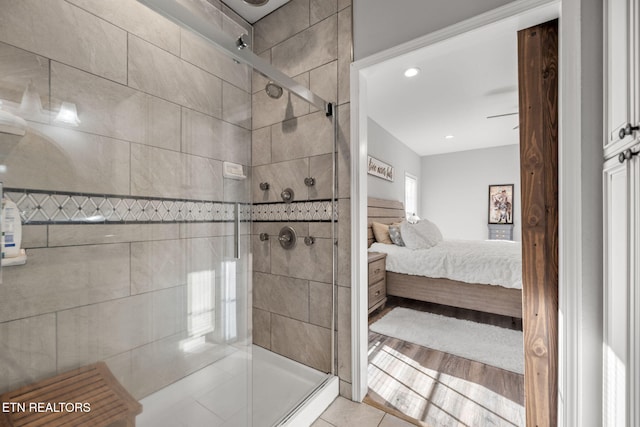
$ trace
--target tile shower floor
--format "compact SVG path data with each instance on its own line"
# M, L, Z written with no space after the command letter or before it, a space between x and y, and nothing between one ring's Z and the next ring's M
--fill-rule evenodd
M144 412L136 418L136 425L140 427L215 427L219 426L232 427L254 426L259 427L269 427L275 423L321 382L326 378L325 374L253 345L252 354L239 350L209 366L141 400ZM246 408L254 409L251 413Z

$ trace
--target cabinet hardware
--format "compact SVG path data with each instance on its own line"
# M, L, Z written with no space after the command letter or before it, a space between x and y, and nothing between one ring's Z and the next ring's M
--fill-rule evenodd
M379 274L381 270L381 268L380 270L379 268L375 270L374 273L375 274Z
M376 290L375 296L381 295L380 294L381 291L379 289L377 292Z
M630 135L635 131L636 131L640 130L640 126L632 126L629 122L625 127L620 129L619 132L619 138L623 140L625 136Z
M640 151L636 152L630 150L632 149L628 149L618 154L618 159L620 163L624 163L625 160L628 160L637 155L640 154Z

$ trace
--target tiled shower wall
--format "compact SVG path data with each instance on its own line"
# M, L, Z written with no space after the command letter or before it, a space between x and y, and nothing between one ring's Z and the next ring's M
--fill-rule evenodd
M27 265L3 268L0 289L0 392L97 360L106 360L118 378L137 398L145 395L220 357L215 342L229 338L248 343L251 313L247 313L249 229L242 243L243 261L229 262L233 244L231 223L210 212L188 218L185 212L147 222L114 221L97 224L49 221L35 214L56 200L87 201L125 200L129 208L166 204L197 200L202 207L250 201L249 181L233 181L222 178L222 160L251 165L251 71L133 0L0 0L0 98L6 107L19 102L30 81L39 95L46 114L28 116L29 132L21 139L0 135L0 161L7 169L0 177L5 187L13 189L12 198L33 197L33 207L23 214L41 221L37 225L25 224L23 245L28 253ZM199 292L212 304L200 314L217 326L208 336L211 350L186 354L178 346L197 322L191 297ZM237 323L234 337L220 335L222 278L238 276L237 301L227 297L226 304L236 304ZM233 16L222 3L213 0L203 5L203 13L234 36L253 29ZM75 103L81 123L76 127L57 125L53 120L63 101Z
M337 344L338 356L337 365L342 395L351 396L350 310L350 289L349 84L349 66L352 61L351 0L292 0L286 5L254 24L254 52L328 101L337 103L338 133L337 155L338 177L338 236ZM253 337L256 344L326 372L331 370L331 307L332 257L331 224L327 222L264 222L254 221L252 235L254 277L253 288ZM331 182L333 139L333 128L330 119L322 112L286 92L279 100L270 99L264 91L267 80L254 72L252 101L253 107L253 166L252 193L254 203L281 202L280 192L288 187L294 190L296 200L323 200L332 198ZM277 239L278 230L287 224L295 228L299 237L312 236L316 238L315 244L307 247L300 239L295 249L287 251L281 248ZM304 177L313 177L317 181L313 187L305 186ZM262 182L270 183L270 190L262 191L258 185ZM260 241L259 233L269 233L269 241Z

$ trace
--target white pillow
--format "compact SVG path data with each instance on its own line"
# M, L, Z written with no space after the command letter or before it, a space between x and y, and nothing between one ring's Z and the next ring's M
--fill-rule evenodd
M436 245L443 240L442 234L438 227L433 223L424 219L415 224L410 224L406 222L401 223L400 228L401 235L406 247L410 249L427 249Z

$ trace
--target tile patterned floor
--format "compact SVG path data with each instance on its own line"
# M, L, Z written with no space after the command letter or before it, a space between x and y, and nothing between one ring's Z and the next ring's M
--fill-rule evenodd
M414 425L392 415L384 412L378 409L363 403L356 403L342 397L338 397L321 416L321 417L312 424L312 427L414 427Z

